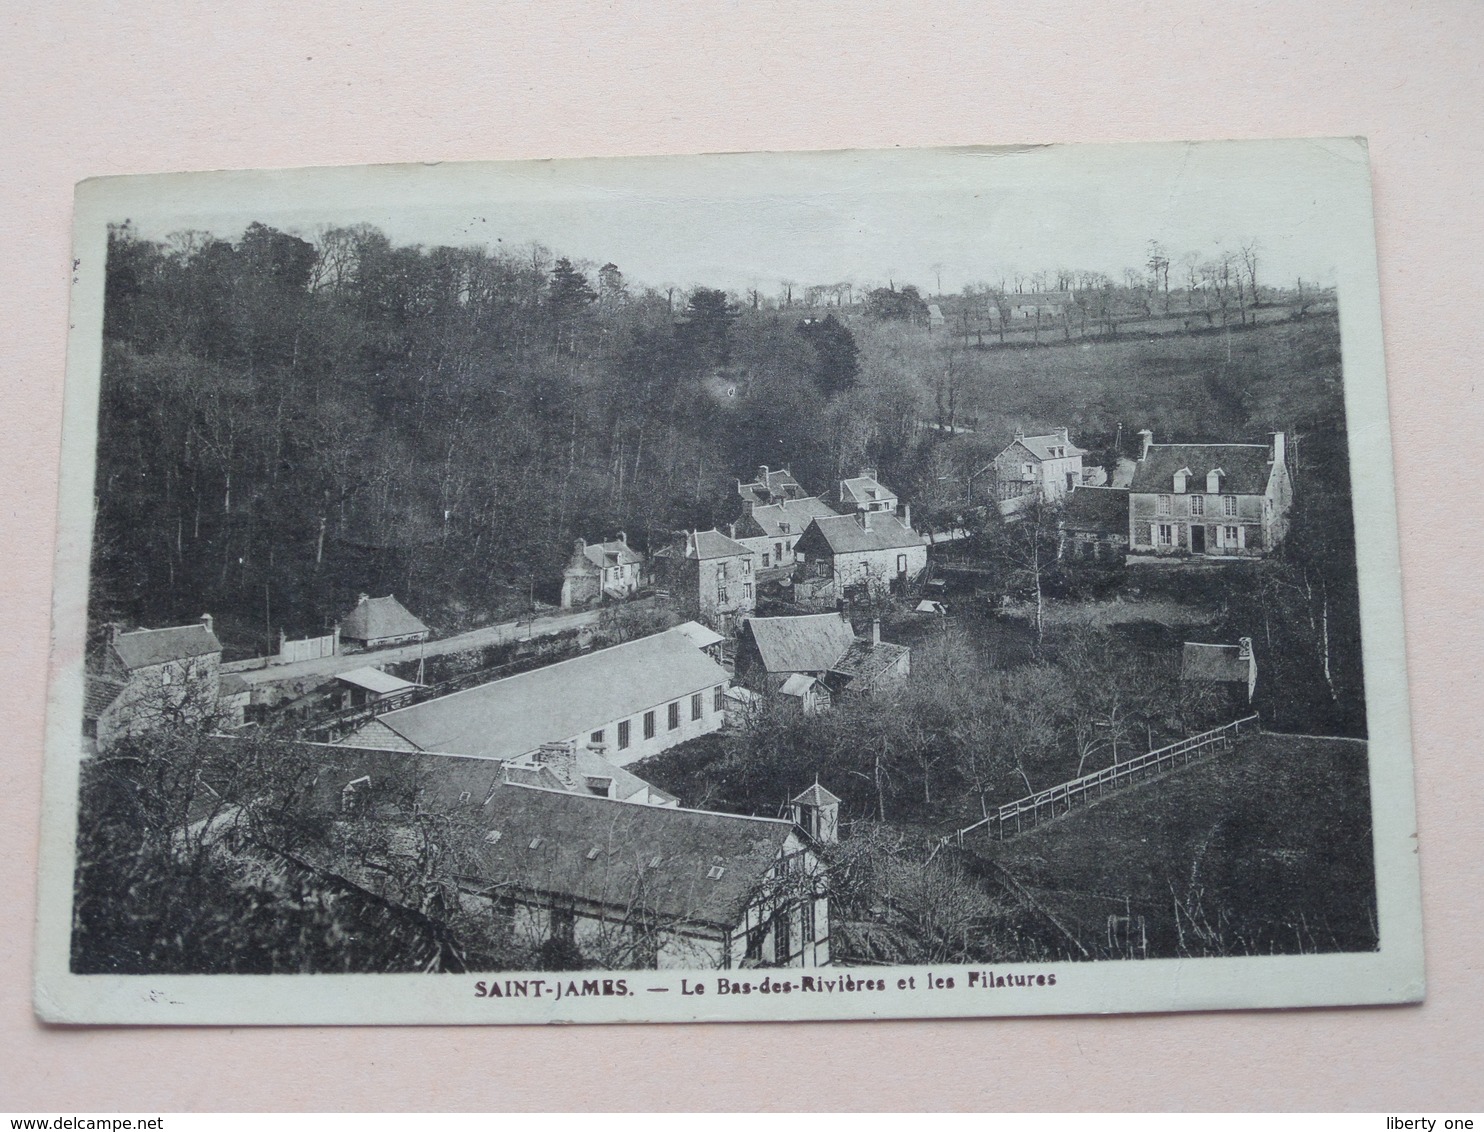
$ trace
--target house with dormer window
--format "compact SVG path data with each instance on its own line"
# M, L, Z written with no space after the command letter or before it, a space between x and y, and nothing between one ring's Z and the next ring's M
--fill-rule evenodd
M1270 444L1155 444L1150 430L1141 431L1142 451L1129 486L1129 561L1188 556L1222 559L1262 557L1276 547L1286 534L1293 493L1286 457L1284 432L1274 432Z
M732 528L732 537L756 555L759 571L771 571L790 570L796 562L794 547L799 537L816 518L835 516L836 512L820 498L806 497L799 499L790 499L770 504L751 504L747 515Z
M1085 482L1082 458L1087 453L1070 440L1067 428L1061 427L1048 434L1028 435L1018 429L1011 444L995 457L996 498L1002 513L1010 515L1036 500L1046 503L1056 502Z
M841 512L847 513L851 511L876 512L888 511L894 513L898 510L898 495L879 481L874 468L863 468L858 476L840 481L839 498Z

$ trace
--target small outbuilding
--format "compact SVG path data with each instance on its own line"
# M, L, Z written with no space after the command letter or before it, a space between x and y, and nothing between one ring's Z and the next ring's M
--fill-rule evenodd
M423 641L430 636L430 628L405 608L393 595L377 598L361 593L355 607L341 620L340 635L342 640L356 642L370 648Z

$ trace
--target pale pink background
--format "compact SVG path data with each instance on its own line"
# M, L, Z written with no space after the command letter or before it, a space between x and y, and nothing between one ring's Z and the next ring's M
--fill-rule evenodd
M7 300L0 343L0 641L0 714L7 740L0 765L0 1110L487 1109L526 1107L1387 1108L1484 1108L1481 726L1479 461L1480 265L1484 263L1484 9L1474 3L1055 3L649 3L629 5L273 2L224 6L155 0L147 4L12 3L0 18L0 272ZM1430 994L1423 1008L1025 1021L554 1029L62 1030L32 1020L29 981L72 183L89 175L186 169L732 150L1367 134L1373 163L1406 593Z

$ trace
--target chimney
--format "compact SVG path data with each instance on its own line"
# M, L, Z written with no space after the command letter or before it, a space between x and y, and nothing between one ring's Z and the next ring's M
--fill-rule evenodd
M209 613L203 613L200 618L201 623L209 634L214 632L214 617Z
M1069 437L1069 431L1067 427L1058 427L1055 431L1059 438L1065 443L1070 444Z
M619 542L626 546L628 545L626 532L620 529L617 533Z
M910 529L912 525L911 520L911 513L910 504L902 504L902 512L901 521Z
M363 592L358 595L358 605L367 603L369 600L369 594Z
M767 477L769 473L769 469L767 465L759 465L757 470L758 482L767 487Z
M575 743L569 742L552 742L542 744L536 753L535 762L550 769L564 784L571 786L575 784L576 762Z
M585 542L582 538L574 539L573 550L574 557L579 557L584 555L586 547ZM362 601L365 601L365 595L362 595Z
M867 478L876 479L876 470L874 467L866 466L861 469L859 474L861 478Z
M872 618L871 642L874 647L881 644L880 622L879 618Z
M107 640L110 645L115 643L119 638L121 631L120 625L116 622L109 622L105 626Z
M735 522L729 524L729 536L734 540L736 539L737 527Z
M1014 431L1014 440L1023 440L1025 435L1023 428L1019 426L1017 426Z
M1253 653L1253 642L1251 637L1243 637L1239 639L1239 659L1244 660L1250 660Z
M1139 431L1138 435L1141 441L1141 460L1147 458L1148 452L1154 441L1154 435L1152 431L1146 428Z
M1277 431L1272 434L1272 462L1276 465L1284 464L1286 460L1286 439L1284 431Z
M869 512L861 511L857 511L855 517L859 525L865 530L870 530Z

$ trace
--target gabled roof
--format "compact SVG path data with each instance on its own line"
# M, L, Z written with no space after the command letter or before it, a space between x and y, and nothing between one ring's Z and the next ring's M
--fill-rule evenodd
M1250 663L1248 658L1243 656L1241 645L1213 644L1185 642L1182 651L1181 678L1187 680L1200 681L1248 683L1250 678Z
M842 502L854 505L867 505L897 498L896 493L883 485L872 475L862 475L841 481L840 493Z
M775 538L802 533L813 519L822 516L832 516L837 513L821 499L814 496L767 505L759 504L753 506L749 514L737 524L738 538L763 537Z
M841 803L841 799L828 790L823 788L817 781L790 801L796 804L821 806Z
M483 807L479 819L488 829L477 860L480 881L498 891L502 887L562 896L662 918L729 929L734 927L795 834L793 822L667 807L631 805L593 796L506 785L497 788Z
M429 632L428 627L397 601L393 595L379 598L364 598L341 621L342 637L358 640L376 640L391 637L406 636Z
M539 747L544 742L561 741L727 681L730 675L695 646L684 634L666 631L383 714L373 722L394 731L420 750L512 760ZM344 742L355 743L354 734Z
M684 635L697 649L704 649L726 641L725 637L714 630L696 621L688 621L674 627L669 631Z
M84 718L90 720L97 720L128 686L128 682L100 675L88 674L85 679Z
M707 531L699 531L687 537L684 556L690 559L708 560L720 558L740 556L750 556L753 552L747 547L716 530L712 529Z
M240 675L236 673L223 673L219 680L219 695L223 697L251 692L253 685Z
M806 493L800 484L787 469L771 470L761 466L758 470L758 478L751 483L739 484L738 491L743 498L755 502L768 502L780 499L802 498Z
M618 540L585 545L584 554L591 563L600 568L643 563L644 558L643 554L629 546L626 542Z
M504 781L514 784L588 794L588 779L601 779L612 783L612 797L621 801L635 801L651 804L676 804L679 798L656 787L629 771L611 762L587 747L578 745L573 753L572 773L566 779L551 766L539 763L532 754L505 765Z
M816 687L823 687L823 683L815 676L801 672L797 672L790 675L782 684L779 689L781 694L795 697L803 697Z
M813 615L751 618L744 622L744 631L750 634L757 647L766 671L773 674L789 672L826 672L846 653L856 639L850 622L835 613Z
M1214 469L1224 471L1221 494L1260 495L1266 491L1272 465L1270 447L1264 444L1156 444L1150 446L1146 456L1137 462L1130 486L1130 491L1144 493L1173 493L1174 474L1183 468L1189 469L1191 477L1186 491L1205 492L1207 474Z
M891 549L925 545L922 536L904 523L895 515L885 511L872 513L857 513L866 519L868 525L862 525L857 515L816 518L810 528L817 529L832 554Z
M1071 442L1070 438L1059 432L1028 436L1018 436L999 455L1003 455L1020 445L1036 459L1041 461L1057 458L1051 454L1054 447L1061 447L1065 449L1065 457L1069 457L1087 454L1087 450L1082 449Z
M411 690L423 686L391 675L373 667L368 666L337 673L334 679L382 695Z
M112 641L111 646L121 662L130 670L222 652L222 646L215 634L202 623L176 627L139 630L121 633Z
M1127 489L1086 486L1080 486L1064 497L1061 523L1067 529L1127 535L1129 515L1129 493Z
M832 674L844 677L849 681L862 680L867 682L887 670L904 655L911 652L907 646L886 642L873 643L869 640L856 640L831 669Z

